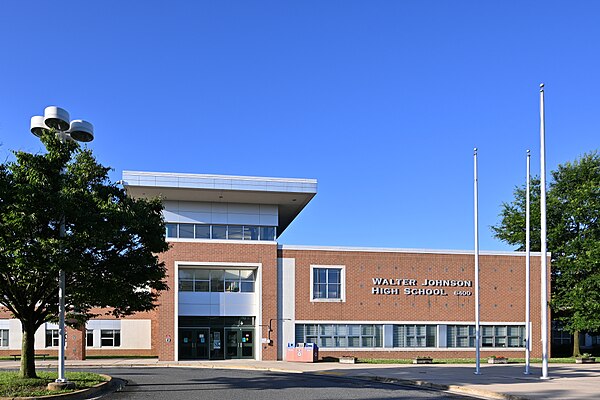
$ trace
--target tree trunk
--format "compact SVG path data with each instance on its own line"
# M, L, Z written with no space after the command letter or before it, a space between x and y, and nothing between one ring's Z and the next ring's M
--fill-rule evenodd
M573 331L573 357L577 357L581 355L580 352L580 341L579 339L580 333L579 331L575 331L574 333Z
M35 335L36 327L31 323L27 321L21 321L22 329L22 342L21 357L20 376L23 378L37 378L35 367L35 351L34 347L35 341Z

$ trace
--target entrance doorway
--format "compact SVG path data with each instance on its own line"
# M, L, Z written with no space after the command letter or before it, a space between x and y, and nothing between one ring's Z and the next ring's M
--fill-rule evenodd
M254 338L255 334L254 317L214 317L192 316L179 316L179 323L178 354L180 360L202 359L207 360L240 359L251 359L255 358L254 349Z
M210 332L209 328L196 328L192 329L186 328L182 328L179 332L179 359L209 359L209 354Z
M254 358L254 330L245 328L225 328L226 352L225 354L227 359L238 358L244 358L249 359Z

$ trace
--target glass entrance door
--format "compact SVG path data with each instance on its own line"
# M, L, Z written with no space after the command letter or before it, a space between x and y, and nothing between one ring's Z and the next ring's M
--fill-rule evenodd
M225 328L226 354L225 352L226 358L254 358L253 349L254 351L254 329L248 328Z
M210 330L207 328L181 328L179 332L179 359L209 359Z

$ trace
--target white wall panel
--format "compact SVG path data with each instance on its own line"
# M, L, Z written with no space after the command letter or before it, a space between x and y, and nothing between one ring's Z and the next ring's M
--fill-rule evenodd
M121 320L121 344L120 348L125 349L151 349L151 320L142 319L144 320L131 319L133 320Z

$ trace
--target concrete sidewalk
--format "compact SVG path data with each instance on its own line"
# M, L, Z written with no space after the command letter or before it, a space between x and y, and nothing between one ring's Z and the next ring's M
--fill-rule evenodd
M439 389L448 389L454 392L488 398L511 399L600 399L600 364L549 364L549 380L540 380L541 370L539 365L532 366L530 375L523 375L524 364L493 365L481 364L481 375L474 375L475 365L465 364L442 364L422 365L400 364L342 364L326 362L312 363L295 363L280 361L230 360L224 361L185 361L177 362L159 361L155 359L94 359L82 361L67 361L67 368L107 368L130 367L183 367L206 368L247 369L291 373L310 373L349 378L366 379L417 385ZM0 361L0 369L19 369L19 362L8 361ZM36 361L37 368L56 367L57 360Z

